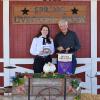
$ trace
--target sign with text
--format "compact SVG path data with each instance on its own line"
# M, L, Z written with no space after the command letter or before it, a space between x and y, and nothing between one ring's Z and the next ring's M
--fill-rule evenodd
M56 6L52 4L53 5L41 5L43 4L39 5L38 4L36 5L37 4L33 5L35 4L29 5L23 5L19 4L21 5L14 5L13 8L12 13L12 17L13 21L11 21L15 24L55 24L57 23L59 19L64 18L66 18L67 19L69 23L85 23L86 21L86 11L87 7L84 5L75 5L77 6L69 5L63 5L65 4L61 5L63 4L59 5L59 4L57 5L56 3Z
M58 54L58 73L63 74L72 74L73 69L72 66L73 68L72 63L72 54Z
M65 62L71 62L72 60L72 54L58 54L58 61Z

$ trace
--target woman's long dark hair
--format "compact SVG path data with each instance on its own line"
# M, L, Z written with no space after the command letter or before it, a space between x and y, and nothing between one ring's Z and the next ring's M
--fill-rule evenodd
M50 30L48 26L49 25L42 25L40 29L38 35L37 33L36 37L40 37L42 35L41 31L43 28L44 27L48 28L48 35L47 33L46 39L47 43L51 44L49 43L51 43L50 38Z

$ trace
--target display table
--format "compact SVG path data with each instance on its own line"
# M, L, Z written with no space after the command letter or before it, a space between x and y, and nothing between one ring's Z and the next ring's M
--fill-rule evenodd
M72 86L72 78L69 77L65 75L55 74L54 76L51 74L44 76L44 74L35 74L34 73L33 78L29 78L25 81L24 85L25 91L26 91L24 95L28 95L28 98L26 99L31 100L74 100L74 98L79 96L79 91L76 91L76 89L74 89L70 86ZM18 93L16 92L15 92L13 96ZM34 98L34 99L31 98L35 97ZM80 99L75 99L78 100ZM14 98L12 99L14 100Z

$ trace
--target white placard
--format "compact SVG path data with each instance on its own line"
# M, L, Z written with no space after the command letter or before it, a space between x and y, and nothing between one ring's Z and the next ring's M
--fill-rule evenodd
M65 62L71 62L72 60L72 54L58 54L58 61Z

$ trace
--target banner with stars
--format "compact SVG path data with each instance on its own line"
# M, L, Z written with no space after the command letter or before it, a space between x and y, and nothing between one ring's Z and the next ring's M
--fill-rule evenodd
M53 5L41 5L43 4L39 5L38 4L36 5L37 4L33 5L35 4L29 5L23 5L19 4L21 5L15 5L13 6L12 15L12 22L15 24L55 24L57 23L59 19L64 18L66 18L67 19L69 23L85 23L86 21L87 10L87 6L85 5L73 5L75 6L71 5L55 5L57 6Z

